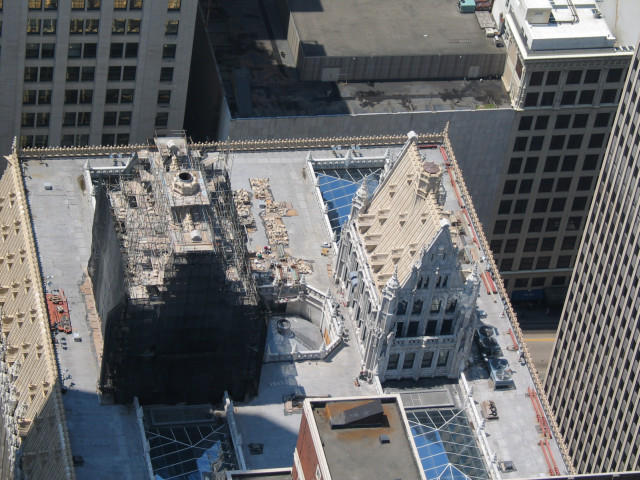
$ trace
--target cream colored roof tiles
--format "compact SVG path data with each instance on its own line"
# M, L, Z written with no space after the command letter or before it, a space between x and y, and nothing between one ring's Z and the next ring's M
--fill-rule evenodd
M402 285L409 275L413 264L418 260L422 247L428 245L436 236L441 227L440 221L442 217L441 207L437 203L435 196L441 175L439 166L436 172L431 163L426 168L414 141L401 154L389 175L378 188L370 203L359 213L356 223L364 244L376 285L380 291L396 269L399 281Z

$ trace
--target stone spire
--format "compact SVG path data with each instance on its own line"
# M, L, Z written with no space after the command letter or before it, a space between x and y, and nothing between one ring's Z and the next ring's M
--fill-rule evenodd
M357 191L352 203L351 216L352 219L355 219L362 209L368 200L369 196L369 192L366 180L364 178L361 184Z
M384 289L386 291L391 294L395 293L400 287L400 286L397 274L397 268L396 266L392 275L387 282Z

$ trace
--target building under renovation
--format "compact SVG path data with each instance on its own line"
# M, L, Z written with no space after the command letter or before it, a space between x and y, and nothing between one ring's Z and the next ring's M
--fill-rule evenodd
M444 163L443 150L432 145L422 151L418 148L417 135L413 134L393 163L386 166L380 184L371 197L364 181L354 200L349 220L343 227L335 271L335 279L341 286L355 322L356 334L364 358L363 373L369 376L377 374L380 380L444 376L456 379L469 358L475 322L475 308L480 279L471 264L464 273L460 265L463 241L452 223L459 223L453 211L445 210L447 195L442 180Z
M257 387L265 327L244 244L244 237L236 215L224 157L216 155L202 162L199 152L190 151L184 138L156 139L157 151L135 154L111 168L87 168L94 183L96 202L89 273L92 279L96 305L101 318L104 350L100 379L101 393L117 402L130 402L136 395L142 403L193 403L218 402L226 389L235 398L254 392Z

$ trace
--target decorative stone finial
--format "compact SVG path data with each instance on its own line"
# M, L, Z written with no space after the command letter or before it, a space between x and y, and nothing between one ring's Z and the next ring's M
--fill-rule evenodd
M400 286L397 274L397 268L396 266L392 275L389 279L386 284L385 289L390 291L393 292L400 288Z

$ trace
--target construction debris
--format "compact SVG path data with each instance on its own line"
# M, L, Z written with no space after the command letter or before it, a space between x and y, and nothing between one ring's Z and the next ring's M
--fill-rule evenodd
M246 227L255 227L255 220L251 208L251 195L246 189L241 189L233 192L233 197L240 224Z

